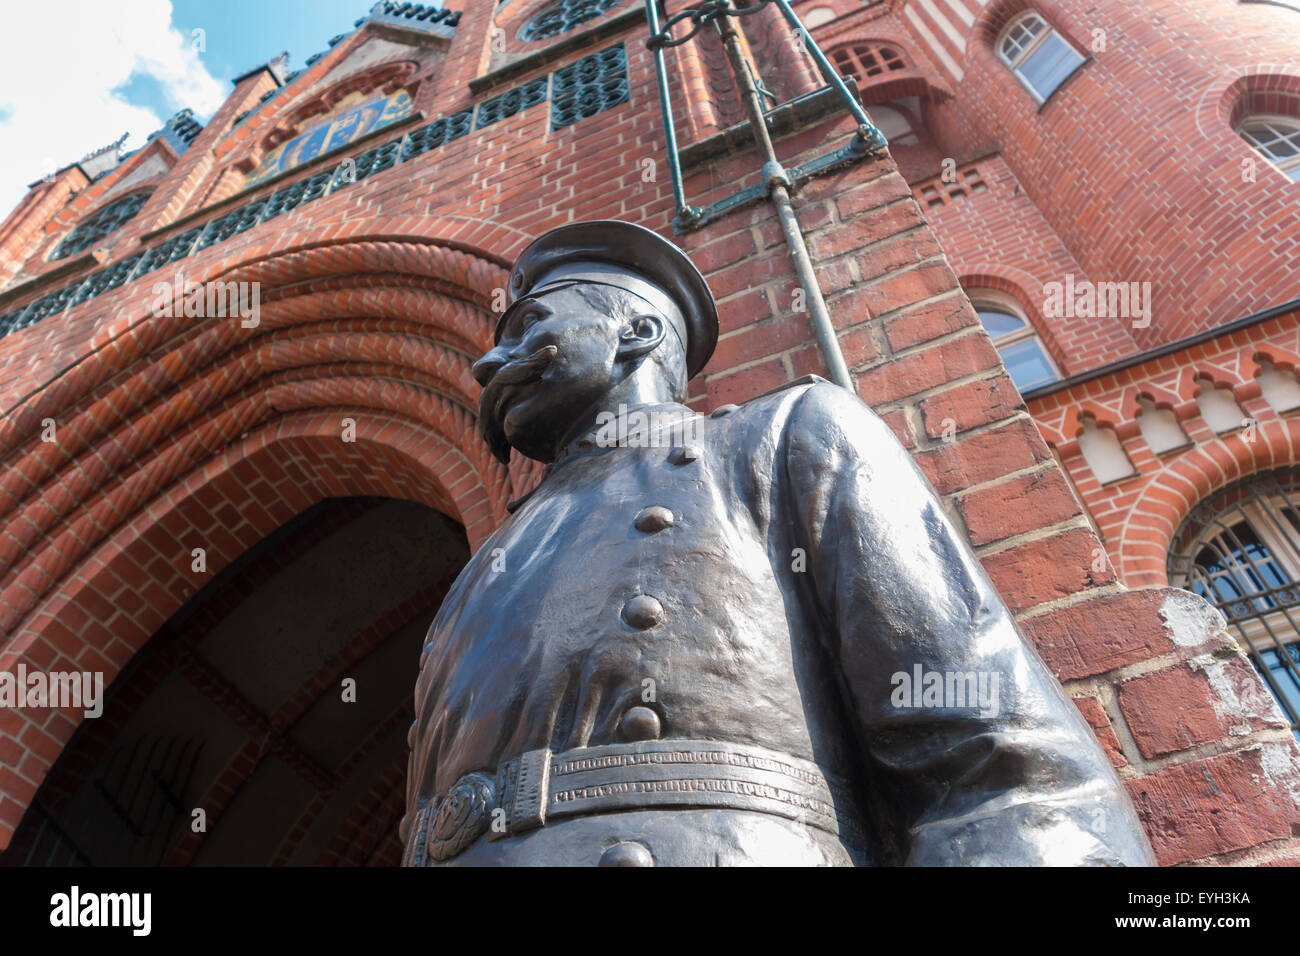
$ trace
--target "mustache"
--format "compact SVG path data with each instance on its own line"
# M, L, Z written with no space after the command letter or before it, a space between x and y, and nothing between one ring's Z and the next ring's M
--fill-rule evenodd
M479 411L479 430L494 456L505 465L509 463L511 447L504 431L503 422L504 417L503 404L515 387L528 384L539 379L555 360L559 349L554 345L546 345L523 357L510 362L498 369L480 394Z
M558 348L554 345L545 345L529 355L506 364L497 371L490 382L489 387L499 384L504 385L524 384L541 377L542 373L552 364L558 353Z

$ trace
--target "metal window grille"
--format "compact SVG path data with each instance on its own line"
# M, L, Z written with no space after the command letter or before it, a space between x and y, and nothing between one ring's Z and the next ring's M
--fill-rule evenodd
M560 0L546 8L526 22L520 30L519 40L529 42L550 39L568 32L588 21L597 18L613 7L623 2L623 0Z
M175 236L154 247L89 274L26 305L0 315L0 338L89 300L285 213L469 134L475 122L472 108L451 114L278 190L268 197L250 200L212 221ZM577 62L556 72L556 91L564 93L564 103L552 114L553 129L561 128L627 101L626 56L621 43ZM550 75L540 77L479 105L479 128L548 99ZM135 197L141 206L149 195L141 192Z
M1168 563L1170 582L1202 596L1219 609L1281 706L1294 731L1300 736L1300 466L1251 477L1213 494L1194 509L1176 534Z
M206 228L195 247L196 251L225 240L252 227L256 222L266 204L266 200L261 200L254 203L240 207L210 223Z
M186 257L190 254L205 227L195 227L155 247L146 253L135 275L140 276Z
M838 48L829 52L829 57L841 72L853 76L859 83L859 87L864 86L866 80L890 72L906 69L906 64L900 53L891 47L881 45L855 44L851 46Z
M57 260L83 251L99 240L115 232L138 213L151 193L146 191L134 193L113 202L82 221L60 244L51 258Z
M628 101L630 96L625 48L621 43L590 55L557 71L554 75L552 106L552 130L558 130Z
M467 109L434 122L414 132L409 136L403 149L402 160L405 161L469 133L472 120L472 109Z
M545 101L547 97L549 77L543 76L518 87L513 88L480 104L477 111L476 129L480 129L521 112L529 107Z
M312 201L324 195L328 188L332 178L332 171L324 171L297 182L274 193L268 200L260 216L254 216L247 228L251 228L255 223L267 221L283 213L291 211L304 203Z

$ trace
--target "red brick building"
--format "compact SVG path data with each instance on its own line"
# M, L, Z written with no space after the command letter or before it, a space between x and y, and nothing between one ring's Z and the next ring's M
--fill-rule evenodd
M572 219L623 218L675 237L705 273L719 303L723 336L691 399L701 409L743 400L805 373L826 373L719 40L707 29L664 53L687 204L709 212L693 227L678 215L644 7L636 0L509 0L446 10L382 2L296 74L275 60L238 78L227 102L205 125L182 113L129 156L109 147L38 182L0 228L0 673L101 673L108 684L102 715L48 702L0 708L0 848L5 862L394 863L415 664L423 634L454 574L538 472L499 466L476 436L472 361L487 347L511 260L539 232ZM774 105L769 121L782 164L800 171L794 203L854 383L917 458L1034 643L1097 732L1132 795L1162 863L1300 863L1300 757L1294 741L1300 529L1290 414L1299 407L1300 15L1295 3L1224 0L799 0L794 7L891 142L886 152L842 154L856 128L773 3L735 21ZM1224 607L1225 621L1183 584Z

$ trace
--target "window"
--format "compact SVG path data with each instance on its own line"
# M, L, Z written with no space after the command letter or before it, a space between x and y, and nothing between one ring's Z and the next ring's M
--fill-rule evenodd
M526 42L539 41L554 38L570 31L588 21L599 17L624 0L559 0L545 8L525 23L519 32L519 40Z
M1211 496L1194 509L1176 535L1169 562L1170 583L1197 593L1219 609L1280 705L1295 731L1300 737L1300 468L1289 468L1241 481Z
M872 122L881 132L893 147L917 144L918 138L908 117L904 112L890 105L873 105L866 110Z
M149 192L137 192L115 201L82 220L60 244L50 258L57 260L83 252L99 240L113 233L138 213L148 198Z
M1016 19L1001 34L997 46L998 55L1040 104L1045 102L1058 87L1084 62L1084 58L1039 15L1031 12Z
M860 43L833 49L828 56L842 75L850 75L857 81L859 88L866 87L868 79L884 75L888 73L906 69L907 65L900 53L890 46Z
M1248 115L1237 127L1237 133L1289 178L1292 182L1300 182L1300 119L1277 115L1256 115Z
M975 307L981 321L993 342L1017 388L1023 392L1059 379L1059 374L1030 323L1020 313L1018 308L1001 299L990 301L976 298Z

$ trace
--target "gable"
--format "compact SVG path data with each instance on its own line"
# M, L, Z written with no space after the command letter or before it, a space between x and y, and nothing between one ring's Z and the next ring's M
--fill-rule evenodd
M252 186L311 161L316 157L413 115L413 99L407 90L399 89L390 93L353 91L340 100L330 112L309 117L297 124L290 139L271 149L248 175L244 187Z
M418 58L425 48L419 45L398 42L382 37L370 36L327 74L320 85L325 86L331 85L349 74L392 58L403 57L411 57Z
M445 53L445 43L428 35L385 26L377 36L367 24L358 34L342 35L331 40L331 50L309 58L305 70L288 76L286 85L267 94L260 105L238 119L237 126L247 122L255 132L237 165L247 175L243 188L258 185L414 114L414 96L421 77L429 75L428 67Z
M162 175L170 169L171 165L162 153L158 151L154 151L140 162L134 169L127 173L106 190L103 198L112 197L119 193L125 193L140 184Z

